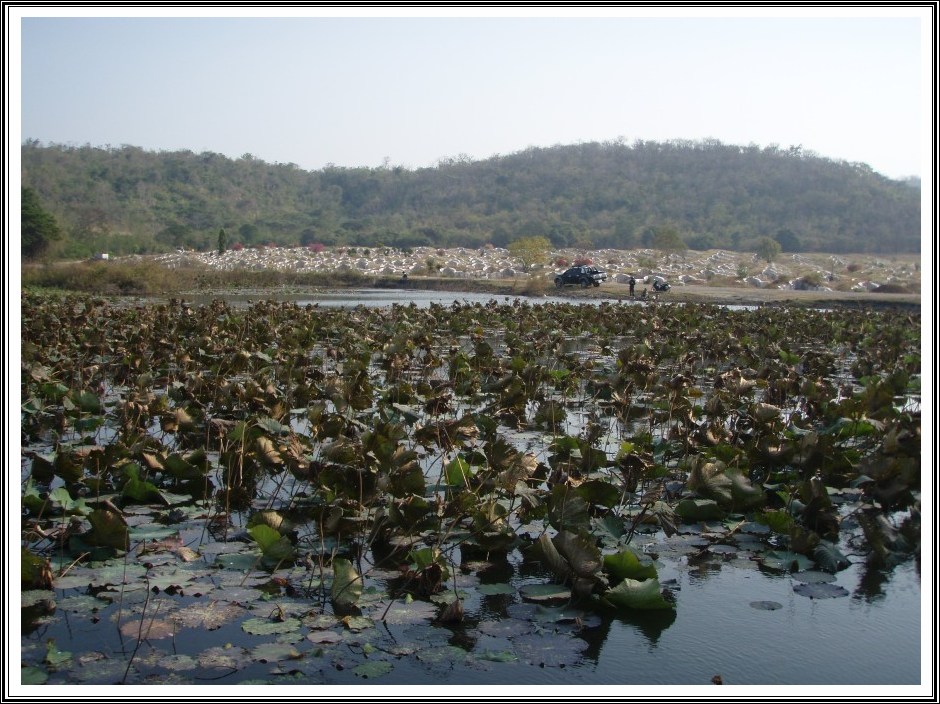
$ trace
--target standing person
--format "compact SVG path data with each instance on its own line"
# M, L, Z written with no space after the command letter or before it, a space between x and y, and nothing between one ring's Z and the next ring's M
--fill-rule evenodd
M636 281L635 277L631 274L629 281L629 290L631 298L634 297Z

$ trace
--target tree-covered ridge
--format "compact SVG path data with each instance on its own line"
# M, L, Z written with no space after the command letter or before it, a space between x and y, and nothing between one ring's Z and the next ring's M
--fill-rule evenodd
M544 236L556 247L583 246L626 249L652 245L657 230L675 229L690 248L748 249L763 237L773 237L788 251L871 252L918 252L920 248L920 184L890 180L864 165L828 160L794 147L742 147L713 141L611 142L535 148L482 160L442 160L437 166L412 170L400 167L350 168L331 166L318 171L304 171L294 164L269 164L247 154L236 160L210 152L151 152L135 147L71 147L28 141L22 146L22 185L33 188L69 237L62 253L104 250L119 252L164 250L171 246L214 247L219 229L224 228L231 244L326 244L406 246L503 246L521 237Z

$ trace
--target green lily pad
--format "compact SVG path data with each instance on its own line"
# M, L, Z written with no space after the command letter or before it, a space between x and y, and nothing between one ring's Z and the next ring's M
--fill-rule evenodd
M654 565L642 562L633 550L627 549L618 553L604 556L603 561L604 571L611 576L615 583L627 578L641 580L657 578L657 571Z
M476 654L477 658L485 661L505 663L514 662L518 661L518 656L511 651L500 651L484 650L483 652Z
M813 570L806 570L791 574L794 579L807 584L814 583L830 583L836 581L836 576L832 573Z
M515 594L516 590L513 586L507 583L499 583L497 584L482 584L477 588L480 594L487 596L491 596L503 594Z
M548 584L528 584L521 587L519 591L524 600L536 602L549 602L566 601L571 598L571 590L562 585Z
M251 651L251 658L259 662L269 663L300 659L302 656L300 652L290 644L282 643L267 643L254 647Z
M530 633L534 630L534 624L529 621L513 618L509 618L496 621L481 621L477 626L477 630L485 635L502 638L511 638Z
M468 655L467 650L451 645L444 645L442 646L435 646L422 650L417 653L417 658L423 662L434 663L450 663L467 661Z
M648 579L640 581L629 579L625 579L614 587L606 591L601 598L604 601L620 609L658 610L672 609L676 607L662 596L658 579Z
M847 557L832 544L825 542L820 542L815 548L813 552L813 557L820 569L833 574L841 570L848 568L851 564Z
M317 630L309 633L308 632L307 639L311 642L318 645L330 645L342 642L344 638L343 634L329 630Z
M48 679L48 674L45 670L35 667L23 667L21 670L21 685L33 685L44 684Z
M822 599L843 597L849 595L849 591L839 585L828 583L815 583L809 584L801 583L793 586L793 591L799 595L808 597L814 599Z
M300 619L289 618L282 621L268 618L253 618L245 620L240 627L247 633L258 635L270 635L290 633L294 632L300 629L301 623Z
M370 661L359 665L353 668L353 673L357 676L366 679L375 679L391 672L394 668L392 663L385 661Z
M249 653L242 648L238 648L230 645L224 646L216 646L208 649L199 654L198 659L199 666L205 668L221 668L234 670L238 670L246 666L251 662Z
M568 666L576 664L584 651L588 648L588 643L580 638L552 634L548 636L533 634L520 637L513 642L513 649L522 660L532 665L550 667Z
M246 612L245 608L236 604L218 601L199 600L173 613L169 618L182 627L189 628L197 628L207 631L212 631L243 616Z
M351 631L360 631L375 627L375 622L369 618L361 616L346 616L341 619L342 623Z
M675 507L675 512L684 522L695 522L711 520L718 520L724 517L725 512L714 499L684 499Z
M785 572L796 572L808 569L813 566L813 562L803 554L785 551L779 552L773 551L769 551L761 556L761 562L763 566L769 569Z
M51 590L39 589L35 589L21 592L21 608L27 608L43 602L48 602L55 603L55 592ZM102 602L98 602L100 606Z
M338 558L333 561L334 576L331 591L331 598L335 607L340 608L347 608L356 604L363 591L363 583L362 579L349 560L342 558Z
M777 610L782 608L782 604L774 601L750 601L750 606L758 610Z

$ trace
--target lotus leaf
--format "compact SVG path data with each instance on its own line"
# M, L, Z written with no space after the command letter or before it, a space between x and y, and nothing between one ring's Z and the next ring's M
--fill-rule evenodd
M513 641L514 650L522 660L536 666L553 667L563 667L574 664L580 659L582 652L588 648L588 643L580 638L556 634L544 635L531 634L521 636Z
M604 570L612 577L612 582L616 584L625 579L644 580L657 579L657 571L654 565L647 563L641 562L635 552L629 549L625 549L618 553L604 556L603 561Z
M839 598L850 595L847 589L841 586L829 583L813 583L809 584L801 583L793 586L793 591L800 595L815 599Z
M547 565L558 578L563 580L569 577L571 573L571 568L567 561L558 551L554 543L546 533L542 533L539 537L538 544L544 559Z
M300 659L303 655L290 644L274 643L269 643L256 646L251 651L251 658L259 662L269 663Z
M347 608L355 605L362 593L363 587L362 579L349 560L342 558L335 558L333 562L333 570L334 576L331 589L331 598L334 605L339 608Z
M616 506L620 503L622 496L622 491L613 484L607 481L593 480L589 480L578 486L576 490L587 502L610 508Z
M112 511L104 509L96 509L89 514L88 518L93 528L82 536L93 545L115 548L119 550L127 550L129 542L129 532L125 521L120 515Z
M553 487L549 500L549 523L557 530L568 530L574 532L587 532L590 527L590 520L587 503L570 485L562 484Z
M261 549L263 561L268 564L278 565L294 559L295 549L290 540L265 524L258 524L248 529L248 533Z
M750 602L750 607L760 610L778 610L782 608L782 604L778 602L772 601L754 601Z
M293 633L299 630L301 626L301 620L294 618L289 618L282 620L274 618L252 618L244 621L241 625L242 630L249 634L258 635L272 635Z
M601 601L619 609L658 610L669 610L674 609L675 605L664 598L661 592L660 585L657 579L634 580L627 578L608 590L601 597Z
M783 552L769 551L761 556L761 563L766 567L770 569L786 572L798 572L809 569L814 563L804 555L794 552Z
M833 574L850 566L848 558L839 551L837 547L830 543L823 541L816 546L813 552L813 557L817 565L823 570Z
M518 657L511 651L499 651L485 650L480 653L475 654L478 658L485 661L506 663L518 661Z
M595 577L600 570L602 561L600 552L593 539L588 537L563 530L552 541L560 554L564 557L574 573L580 577Z
M49 492L49 500L59 507L67 515L75 514L82 515L88 514L92 509L88 507L83 498L76 499L72 499L67 489L63 487L58 487Z
M24 547L21 547L21 585L26 589L51 589L53 584L53 575L49 561L34 554Z
M693 499L684 499L678 503L675 509L675 513L685 522L692 522L722 519L726 512L720 507L716 501L709 499Z
M565 601L571 598L571 590L563 586L551 584L527 584L520 588L520 593L523 598L529 601L538 602L542 602Z
M375 679L391 672L394 668L392 663L385 661L373 661L360 664L353 668L353 673L357 676L366 679Z

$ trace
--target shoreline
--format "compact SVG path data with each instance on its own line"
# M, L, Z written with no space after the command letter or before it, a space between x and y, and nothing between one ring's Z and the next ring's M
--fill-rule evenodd
M614 282L606 282L599 287L586 289L571 287L534 291L523 281L499 280L477 280L423 277L411 277L406 281L391 278L371 279L365 277L360 281L321 286L287 285L271 287L228 288L214 291L196 290L179 293L184 296L226 296L303 295L320 295L359 289L444 291L459 293L474 293L497 296L520 296L538 304L540 299L548 297L569 299L573 302L601 299L631 300L628 285ZM648 303L687 303L752 306L794 306L801 307L898 309L921 312L921 296L914 294L830 291L804 291L785 289L762 289L722 286L680 285L663 294L649 295Z

